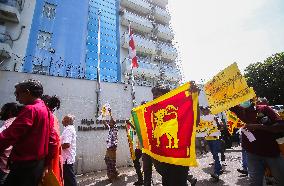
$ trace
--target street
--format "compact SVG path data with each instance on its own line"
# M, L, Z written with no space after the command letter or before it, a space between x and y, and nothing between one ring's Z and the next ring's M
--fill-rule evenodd
M220 177L220 181L213 184L209 174L213 172L213 165L210 165L213 161L211 154L209 153L202 155L201 156L197 150L197 157L199 166L195 168L190 168L190 174L194 175L194 177L198 179L196 186L225 185L248 185L247 177L241 177L237 170L239 168L241 168L241 151L240 147L234 147L227 150L225 154L226 158L225 162L222 162L223 166L224 172ZM105 171L97 172L84 175L77 176L78 186L91 186L95 185L98 186L109 185L115 186L128 185L132 185L137 179L135 171L133 167L123 167L118 169L120 173L119 179L113 183L108 182ZM158 186L162 185L160 176L157 172L153 171L153 185Z

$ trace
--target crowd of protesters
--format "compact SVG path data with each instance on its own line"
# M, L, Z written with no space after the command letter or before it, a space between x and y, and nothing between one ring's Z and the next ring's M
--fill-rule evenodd
M0 116L4 123L0 129L0 185L11 186L36 186L40 184L44 185L45 179L49 175L53 175L56 179L57 185L64 186L73 186L77 185L73 167L75 162L76 150L76 132L74 124L75 116L68 114L62 118L62 123L64 130L60 136L60 126L59 122L54 112L60 108L60 99L56 96L43 95L43 86L38 80L27 80L16 85L14 94L18 103L7 103L2 106ZM274 185L284 186L284 154L281 154L282 147L276 142L283 141L284 133L284 122L274 110L268 106L267 100L263 99L249 100L230 109L233 112L245 123L245 126L239 130L240 139L240 143L242 147L242 168L237 170L241 175L249 177L249 185L254 186L262 186L264 177L273 177ZM135 151L136 159L133 160L134 166L139 179L133 185L143 185L148 186L152 185L152 171L153 165L162 178L162 184L165 186L185 186L189 182L194 186L198 180L189 174L189 167L170 164L157 161L147 154L143 153L138 143ZM212 163L214 170L211 175L213 182L218 182L224 172L222 168L225 160L225 149L233 146L227 130L226 120L210 113L210 107L199 107L198 117L196 122L199 123L200 119L212 122L216 128L215 135L206 136L201 141L201 153L207 153L207 145L212 155L214 162ZM112 182L117 179L119 174L116 167L116 154L118 139L118 129L109 107L110 119L102 122L108 129L107 145L106 154L104 159L106 164L109 181ZM152 91L154 99L170 91L169 89L158 87L154 87ZM197 87L192 81L191 92L200 92ZM251 140L249 135L253 136L256 140ZM139 162L142 156L142 166Z
M242 156L241 169L236 170L243 176L248 176L250 186L262 186L264 182L264 178L273 177L273 184L279 186L284 186L284 179L283 175L284 171L284 155L283 151L284 125L284 121L280 117L273 109L269 107L266 99L259 98L258 100L249 100L230 109L233 112L245 123L244 127L238 130L239 134L234 135L240 135L240 142L242 149ZM217 127L219 131L219 135L211 136L207 136L201 140L201 153L207 153L206 144L208 146L214 161L211 165L215 168L211 175L212 179L212 182L218 182L224 171L222 167L227 166L223 163L225 160L225 149L232 147L232 140L228 132L227 125L225 119L211 114L209 107L200 107L200 118L204 120L212 121ZM174 186L176 185L183 186L187 185L187 181L189 181L191 185L195 185L198 180L188 173L190 167L185 167L159 162L146 154L142 153L143 170L144 174L144 181L139 169L140 164L135 166L136 171L138 175L138 180L133 185L151 185L152 173L152 165L154 165L157 171L162 177L162 184L166 186ZM154 88L152 90L154 99L168 92L169 90ZM257 139L251 142L245 134L249 133ZM138 161L141 156L139 155L134 163ZM269 179L266 184L271 184ZM282 145L276 143L282 141ZM141 151L136 150L136 152L140 153Z
M62 122L64 129L60 140L59 121L53 113L55 110L60 108L60 100L55 96L43 95L43 86L38 80L27 80L16 85L14 94L19 104L15 103L7 103L2 106L0 116L4 123L0 130L0 185L9 186L30 186L47 185L51 182L46 183L48 175L52 175L56 180L56 185L64 186L72 186L77 185L73 169L73 164L75 160L76 150L76 133L73 124L74 116L69 115L65 116Z

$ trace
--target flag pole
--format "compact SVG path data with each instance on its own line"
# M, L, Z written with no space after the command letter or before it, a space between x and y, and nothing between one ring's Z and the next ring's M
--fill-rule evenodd
M135 87L134 89L135 82L133 73L133 69L132 58L130 55L130 50L129 52L130 48L128 51L129 60L131 65L130 77L131 85L131 91L132 105L133 109L136 105L135 96ZM131 31L131 22L129 22L129 40L129 42L131 38L130 37L134 36L133 35Z
M135 82L133 72L133 67L131 64L131 88L132 102L132 107L134 108L136 106L135 95L135 87L134 89Z
M98 13L98 37L97 54L98 52L97 60L98 64L97 62L97 81L96 94L97 92L96 97L96 117L100 116L99 115L100 101L101 86L100 82L101 84L100 75L100 33L101 35L100 30L100 20L101 12L99 8Z

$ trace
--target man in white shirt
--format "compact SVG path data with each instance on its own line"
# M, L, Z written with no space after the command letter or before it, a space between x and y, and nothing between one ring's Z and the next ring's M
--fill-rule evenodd
M221 133L218 128L217 123L218 120L217 119L214 115L210 113L210 111L208 107L204 107L206 108L201 108L202 116L201 114L200 118L202 121L212 123L212 127L208 132L206 137L205 138L209 147L209 148L214 160L214 173L210 175L213 179L213 182L217 182L219 181L219 177L223 172L219 157L219 155L217 154L221 153L221 143L219 139L219 136L221 136Z
M62 132L61 139L62 148L63 166L63 170L64 186L76 186L77 184L73 168L73 164L75 163L76 149L76 132L75 128L73 124L74 120L75 117L69 114L63 118L62 123L64 127L63 134Z

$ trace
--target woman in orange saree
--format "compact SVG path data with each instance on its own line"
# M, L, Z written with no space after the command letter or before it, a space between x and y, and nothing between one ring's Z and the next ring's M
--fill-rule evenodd
M54 119L54 128L57 134L58 138L58 143L57 150L55 156L52 160L52 170L60 186L64 186L63 179L63 165L61 153L61 145L59 135L60 137L60 130L59 123L57 118L53 113ZM60 101L58 97L56 96L52 96L44 95L43 94L42 99L45 103L52 113L60 108Z

